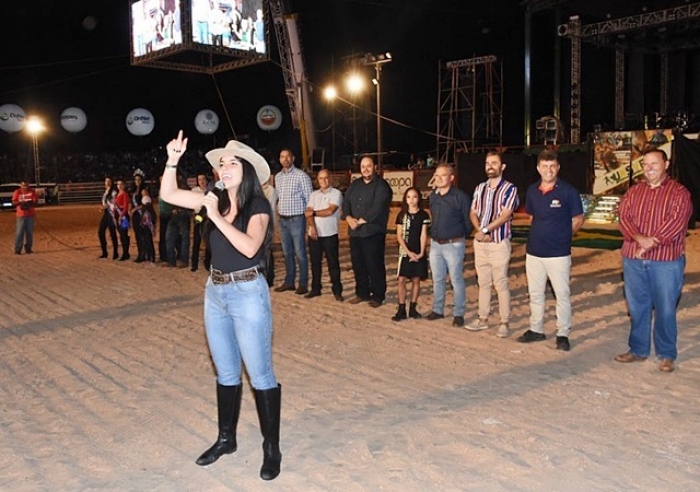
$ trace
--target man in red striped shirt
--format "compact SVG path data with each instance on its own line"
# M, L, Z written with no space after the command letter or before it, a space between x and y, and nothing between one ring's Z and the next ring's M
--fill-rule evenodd
M617 362L627 363L646 360L649 355L652 335L652 314L654 347L659 363L659 370L672 373L677 355L677 332L676 309L681 294L685 264L685 238L692 209L691 196L686 188L668 177L667 173L670 163L664 150L651 148L643 152L642 164L645 181L631 187L621 201L618 212L620 229L624 239L621 251L623 264L624 288L631 319L631 329L629 339L629 351L614 357Z

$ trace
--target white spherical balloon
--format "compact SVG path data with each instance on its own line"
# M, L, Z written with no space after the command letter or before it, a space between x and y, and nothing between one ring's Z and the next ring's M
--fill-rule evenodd
M217 114L213 111L208 109L203 109L196 114L195 121L195 126L198 132L204 134L212 134L218 129L219 125L219 118Z
M6 104L1 106L0 107L0 129L9 133L17 132L25 128L26 121L26 115L23 109L19 106L12 104Z
M75 133L82 131L87 126L87 117L85 113L81 108L75 107L70 107L63 110L60 117L61 126L68 132Z
M129 132L136 136L144 136L150 134L154 127L154 118L151 112L143 108L135 108L128 113L126 120L126 125Z
M263 130L270 131L277 130L280 126L282 122L282 113L275 105L265 105L258 110L257 117L258 126Z

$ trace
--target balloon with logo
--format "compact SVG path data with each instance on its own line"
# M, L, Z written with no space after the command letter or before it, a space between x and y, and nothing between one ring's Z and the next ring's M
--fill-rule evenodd
M258 126L263 130L270 131L277 130L280 126L282 122L282 113L276 106L270 105L265 105L258 110L257 119Z
M195 126L198 132L202 134L210 134L215 133L219 126L219 118L217 114L213 111L209 109L203 109L196 114L195 121Z
M26 115L24 111L21 107L14 104L6 104L1 106L0 107L0 129L6 132L11 133L24 129L26 122Z
M87 117L85 113L81 108L75 107L68 107L61 112L60 120L61 126L67 131L73 133L77 133L83 130L87 124Z
M126 118L126 125L128 130L132 135L139 136L144 136L150 134L154 127L154 118L151 112L143 108L135 108L129 112Z

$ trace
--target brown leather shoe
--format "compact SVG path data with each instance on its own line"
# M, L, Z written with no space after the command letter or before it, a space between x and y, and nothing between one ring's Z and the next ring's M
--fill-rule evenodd
M627 352L622 354L615 356L614 360L618 362L625 363L630 363L634 362L643 361L647 359L647 357L642 357L634 354L630 352Z
M292 284L282 284L274 289L275 293L276 292L295 291L295 286Z
M675 368L674 361L670 359L661 359L658 367L660 371L669 373L674 371Z
M370 300L368 299L362 298L358 296L356 296L354 297L347 302L350 304L359 304L363 302L367 302Z

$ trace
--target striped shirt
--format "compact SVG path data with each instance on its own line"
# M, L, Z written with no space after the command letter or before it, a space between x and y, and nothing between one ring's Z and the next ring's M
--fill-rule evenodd
M280 216L294 216L303 214L306 210L309 198L313 190L313 187L309 175L296 167L292 166L288 172L283 170L276 174L275 179L275 187L278 193L279 198L278 205L278 212Z
M489 181L477 185L473 196L471 208L476 214L479 219L480 228L486 227L487 225L500 216L504 209L508 209L514 212L519 205L519 200L516 186L512 183L502 178L495 189L490 188ZM511 218L498 228L492 231L490 235L494 243L498 243L506 239L510 239L512 235L512 215Z
M655 238L661 243L643 255L643 259L655 261L675 261L685 253L685 238L692 209L690 192L683 186L670 178L666 178L659 186L653 188L645 182L637 184L629 189L621 201L618 209L619 227L624 239L621 251L622 256L628 258L635 258L639 245L633 238L638 234Z

